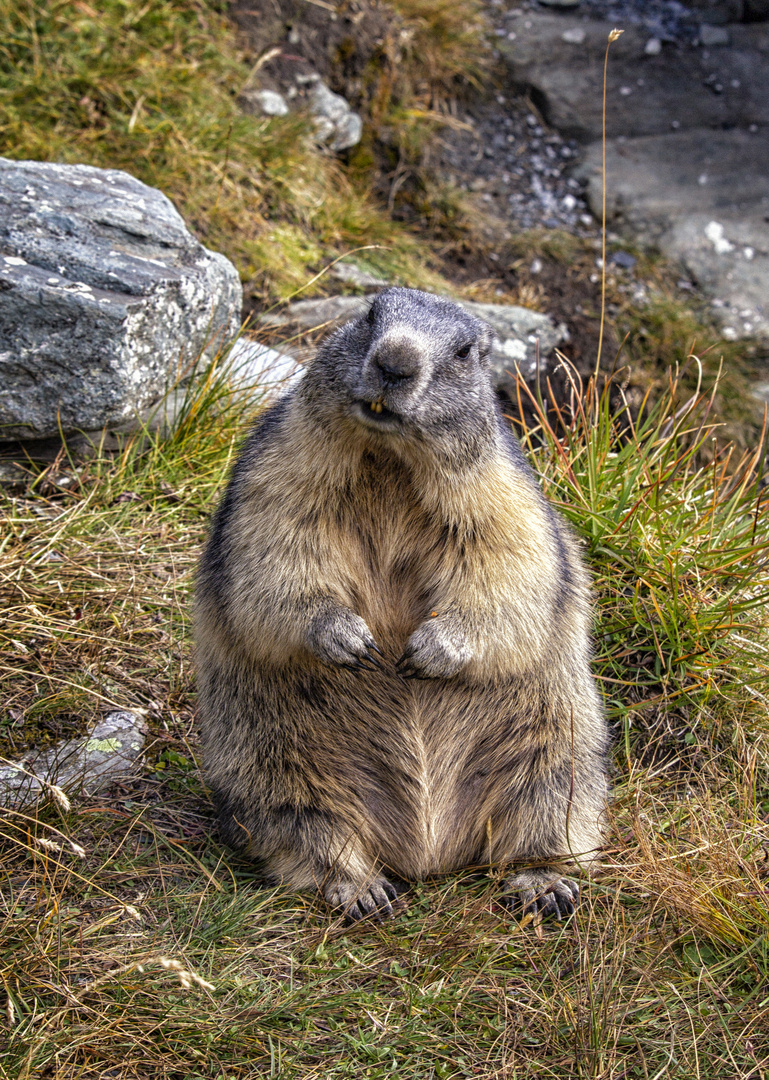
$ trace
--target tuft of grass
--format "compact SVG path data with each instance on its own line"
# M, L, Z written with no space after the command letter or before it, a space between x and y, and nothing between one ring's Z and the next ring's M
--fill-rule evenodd
M733 445L719 445L717 424L708 421L718 385L707 394L687 391L681 374L671 375L667 390L655 404L647 396L636 412L625 403L615 410L611 378L599 389L592 378L583 394L576 373L567 370L572 396L562 407L531 398L539 422L536 429L524 429L524 437L539 467L546 492L578 530L594 568L598 599L597 664L616 718L622 723L628 760L634 742L636 755L650 756L657 742L673 754L711 734L723 741L742 743L748 729L767 734L769 671L766 606L769 595L769 496L764 482L763 439L755 449L739 454Z
M375 129L400 121L405 148L411 138L420 146L425 138L414 134L411 128L443 122L451 117L452 106L457 96L467 92L468 87L478 88L489 73L490 58L485 36L487 28L483 6L476 0L465 0L460 6L448 0L391 0L390 5L400 17L398 25L394 27L398 40L386 43L387 63L372 65L368 76L370 110Z
M114 456L98 455L80 467L62 457L23 496L3 496L7 525L0 547L2 722L21 741L27 717L74 709L85 719L113 706L145 709L153 737L141 775L99 795L4 813L0 822L0 1076L5 1078L220 1077L357 1078L569 1077L614 1080L757 1078L769 1068L769 858L769 792L761 738L766 729L766 498L756 462L721 448L700 461L708 439L707 399L691 401L674 378L662 402L633 414L611 411L608 391L578 393L560 416L540 405L539 429L523 433L547 491L582 536L596 581L596 666L617 732L616 785L605 870L583 887L583 901L574 920L544 925L541 937L511 921L497 901L497 882L468 875L421 883L404 896L394 922L346 927L312 896L261 887L251 867L218 843L197 757L188 611L194 566L212 508L253 405L235 390L225 354L197 373L170 428L139 433Z

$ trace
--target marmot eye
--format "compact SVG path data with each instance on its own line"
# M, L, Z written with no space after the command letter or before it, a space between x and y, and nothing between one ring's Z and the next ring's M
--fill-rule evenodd
M373 306L370 306L366 315L366 320L369 325L373 325L375 321L375 314Z
M462 359L466 359L470 354L472 347L472 343L467 343L456 350L455 357Z

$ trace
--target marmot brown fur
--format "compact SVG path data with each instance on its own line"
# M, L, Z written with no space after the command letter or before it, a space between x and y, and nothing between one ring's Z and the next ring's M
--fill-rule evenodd
M508 878L505 895L544 913L571 914L578 895L577 884L562 874L576 861L589 864L601 842L606 790L606 729L590 668L588 580L571 533L545 501L517 442L499 413L488 368L491 330L448 300L398 287L376 296L367 314L332 333L293 390L264 412L244 447L213 523L197 582L196 642L205 769L218 804L224 837L256 858L271 880L316 889L351 918L390 909L400 881L486 864L528 863Z

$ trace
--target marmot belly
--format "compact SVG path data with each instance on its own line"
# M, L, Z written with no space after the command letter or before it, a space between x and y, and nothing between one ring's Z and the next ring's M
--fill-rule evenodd
M547 799L549 787L560 787L571 762L555 752L555 746L568 747L568 733L555 731L565 718L543 715L542 702L532 693L533 681L512 680L486 689L457 680L438 684L405 680L386 671L370 674L364 685L358 674L312 666L275 672L270 680L258 672L250 689L250 716L268 718L282 712L288 699L292 704L292 743L298 750L290 765L293 796L303 792L306 804L339 817L340 806L345 808L343 825L350 835L335 838L343 845L354 839L395 875L410 880L501 860L508 853L526 850L538 800ZM232 784L232 773L240 760L246 775L254 760L230 753L225 761L227 789L248 791L247 775ZM253 728L242 734L243 746L253 746ZM249 812L245 805L234 817L243 821ZM215 785L217 770L214 758L211 774ZM281 803L280 791L275 793L276 809ZM242 741L232 730L232 744Z

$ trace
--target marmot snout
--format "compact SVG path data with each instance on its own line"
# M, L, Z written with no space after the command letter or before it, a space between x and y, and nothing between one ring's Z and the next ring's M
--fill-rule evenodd
M351 918L390 908L398 882L492 862L534 864L509 876L506 896L559 915L573 911L579 889L564 873L575 861L588 865L600 844L606 792L605 725L590 669L588 581L572 534L545 501L510 429L499 414L488 370L491 330L452 302L412 290L392 289L374 299L369 314L332 333L294 390L263 414L244 447L217 513L199 571L196 612L201 724L208 773L225 837L257 859L271 879L318 889Z

